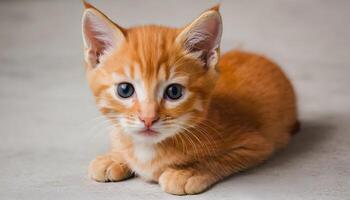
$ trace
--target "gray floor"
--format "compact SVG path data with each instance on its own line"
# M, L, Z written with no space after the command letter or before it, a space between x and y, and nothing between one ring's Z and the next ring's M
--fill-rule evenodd
M325 0L292 1L280 0L223 1L222 8L224 23L223 50L238 48L264 53L282 65L292 80L299 94L300 113L303 129L293 140L289 147L262 166L234 176L217 185L205 193L197 196L177 197L163 193L158 185L146 183L137 178L119 183L101 184L88 180L86 170L88 162L98 154L105 152L108 148L108 133L98 114L84 78L84 71L82 65L82 45L80 31L80 22L82 7L79 1L63 0L50 1L44 0L1 0L0 5L0 194L0 199L143 199L216 199L349 199L350 195L350 106L349 76L350 72L350 1L344 0L331 1ZM153 23L177 26L184 25L205 9L213 5L216 1L140 1L127 1L97 0L92 2L103 10L120 24L126 26L138 24Z

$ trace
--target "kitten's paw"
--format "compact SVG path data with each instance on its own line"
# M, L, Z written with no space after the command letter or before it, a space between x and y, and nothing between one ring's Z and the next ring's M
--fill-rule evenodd
M117 162L113 160L112 160L110 156L99 156L89 164L89 177L94 180L99 182L120 181L127 178L131 176L131 172L127 165L121 162Z
M184 169L179 170L173 169L168 169L163 172L159 178L159 183L163 191L164 191L171 194L179 195L192 194L196 194L202 192L208 188L212 183L212 182L209 176L200 175L196 175L193 171Z

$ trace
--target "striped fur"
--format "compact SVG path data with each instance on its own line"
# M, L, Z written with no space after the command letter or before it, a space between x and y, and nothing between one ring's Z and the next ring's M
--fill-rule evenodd
M145 180L158 182L163 190L169 193L179 195L200 193L218 181L232 174L261 163L276 151L288 143L290 134L297 120L295 97L291 84L277 65L261 56L244 52L232 51L225 54L219 59L219 45L221 34L221 17L217 6L208 10L187 26L179 29L153 25L141 26L125 29L115 24L90 4L85 3L85 13L83 21L83 29L85 44L85 58L87 69L87 78L100 110L115 126L111 151L91 162L89 170L90 177L98 181L119 181L130 177L133 172ZM138 116L141 112L159 116L159 120L151 126L158 133L151 136L139 134L144 127ZM177 101L170 101L164 98L164 90L171 83L180 83L185 89L183 97ZM127 99L119 97L116 93L116 85L123 82L132 83L135 88L135 95ZM103 27L108 30L85 30L94 28L89 20L92 17L98 28ZM114 48L105 53L104 48L111 41L115 41ZM118 34L105 34L101 37L101 32L114 33ZM88 33L98 33L98 37ZM96 16L89 16L94 12Z

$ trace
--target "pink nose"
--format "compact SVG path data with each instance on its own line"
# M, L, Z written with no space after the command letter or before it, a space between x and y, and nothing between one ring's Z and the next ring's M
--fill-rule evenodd
M145 117L139 116L139 119L144 123L145 127L150 128L153 124L159 120L159 117L157 116Z

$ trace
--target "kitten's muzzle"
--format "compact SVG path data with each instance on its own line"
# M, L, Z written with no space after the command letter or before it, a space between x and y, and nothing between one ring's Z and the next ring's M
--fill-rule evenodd
M145 117L139 116L140 121L142 121L147 129L150 129L154 123L157 123L155 122L159 121L159 116L155 115L156 116L149 116Z

